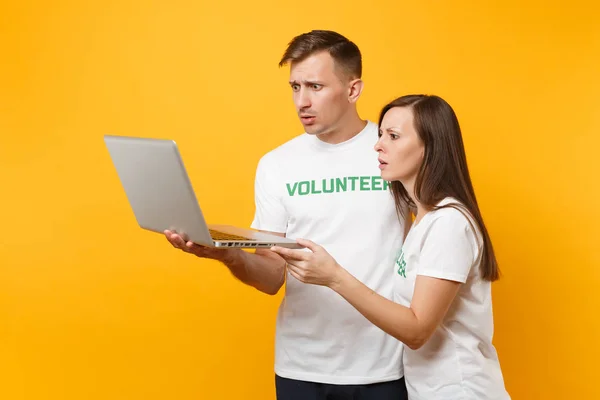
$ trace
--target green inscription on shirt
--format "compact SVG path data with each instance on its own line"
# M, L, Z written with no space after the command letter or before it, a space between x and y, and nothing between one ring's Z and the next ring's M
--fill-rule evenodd
M384 180L379 176L348 176L350 177L333 178L329 178L318 180L307 180L290 183L286 183L287 192L290 197L297 196L314 195L352 191L378 191L387 190L389 186L388 182Z
M403 251L401 251L399 256L396 262L398 276L399 275L403 277L406 278L406 264Z

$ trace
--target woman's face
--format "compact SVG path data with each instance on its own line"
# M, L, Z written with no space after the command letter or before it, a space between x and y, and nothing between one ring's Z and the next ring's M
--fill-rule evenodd
M414 117L412 108L408 107L394 107L385 114L381 124L379 133L380 137L374 148L379 154L378 159L380 163L381 177L387 181L399 181L405 184L414 182L423 161L424 155L424 146L417 132L414 127Z

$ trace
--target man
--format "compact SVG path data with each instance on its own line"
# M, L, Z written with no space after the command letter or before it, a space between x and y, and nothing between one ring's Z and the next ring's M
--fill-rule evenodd
M381 179L374 147L378 137L377 124L360 119L356 104L363 88L361 53L356 45L341 35L331 31L312 31L293 38L281 60L280 66L290 64L290 84L296 109L306 132L263 156L258 164L255 183L256 210L252 228L292 238L306 238L320 244L356 277L378 293L391 298L394 258L401 247L407 223L399 220L386 182ZM276 324L275 366L277 399L281 400L344 399L407 399L401 362L402 344L373 325L333 291L314 285L304 285L287 273L284 260L269 250L258 249L253 253L235 249L209 249L184 241L177 233L165 231L167 238L176 247L201 257L207 257L223 262L239 280L265 293L274 294L286 283L285 297L280 306Z

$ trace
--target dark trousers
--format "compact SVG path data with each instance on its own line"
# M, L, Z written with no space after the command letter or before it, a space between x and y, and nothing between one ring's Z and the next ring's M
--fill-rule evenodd
M343 385L319 383L302 381L284 378L276 375L276 390L277 400L407 400L408 398L404 378L398 380L386 382L362 385Z

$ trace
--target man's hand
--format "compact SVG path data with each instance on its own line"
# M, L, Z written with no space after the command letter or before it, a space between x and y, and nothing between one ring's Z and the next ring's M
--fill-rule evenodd
M216 260L224 264L237 279L246 284L254 287L264 293L275 295L282 286L285 279L285 261L277 254L267 249L261 249L257 248L254 253L246 252L239 248L218 248L202 246L189 241L185 235L181 235L174 231L165 230L164 234L172 246L185 252L196 255L198 257Z
M212 259L224 262L228 257L232 251L236 251L238 249L224 249L207 247L196 244L188 240L186 236L180 235L175 231L165 230L164 233L167 239L171 244L172 246L185 252L193 254L199 257Z

